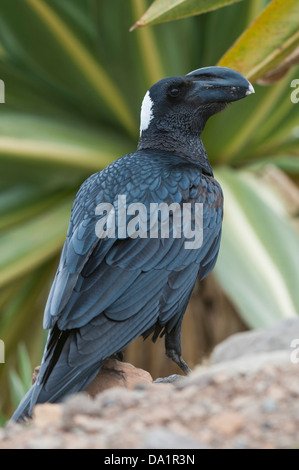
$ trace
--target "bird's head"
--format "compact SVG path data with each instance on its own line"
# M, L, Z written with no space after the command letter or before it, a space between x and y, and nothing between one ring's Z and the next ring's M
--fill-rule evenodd
M147 141L159 138L169 141L169 137L176 140L179 135L184 138L196 135L199 137L209 117L225 108L226 104L239 100L254 92L253 87L249 81L239 73L231 69L218 66L199 68L184 76L167 77L154 84L147 92L143 100L141 110L140 135L143 142L148 149Z

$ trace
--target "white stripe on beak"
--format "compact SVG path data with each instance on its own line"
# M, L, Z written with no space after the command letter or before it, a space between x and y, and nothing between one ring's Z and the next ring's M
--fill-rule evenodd
M254 94L255 92L255 91L251 83L249 81L248 84L249 82L249 87L246 93L246 95Z

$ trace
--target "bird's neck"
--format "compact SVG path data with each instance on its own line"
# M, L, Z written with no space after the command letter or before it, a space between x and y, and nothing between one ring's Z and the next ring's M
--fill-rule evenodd
M198 163L207 174L213 175L213 173L201 138L200 133L190 132L178 132L162 131L153 126L152 128L142 132L138 144L137 150L151 149L156 150L167 151L191 161Z

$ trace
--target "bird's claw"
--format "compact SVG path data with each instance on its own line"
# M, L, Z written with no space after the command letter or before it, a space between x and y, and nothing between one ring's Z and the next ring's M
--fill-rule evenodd
M190 374L191 370L187 364L179 354L173 349L170 349L166 350L166 355L171 359L178 365L185 375L186 375Z

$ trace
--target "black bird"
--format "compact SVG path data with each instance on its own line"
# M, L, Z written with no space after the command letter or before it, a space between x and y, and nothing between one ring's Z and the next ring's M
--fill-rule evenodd
M21 402L11 419L16 421L30 416L35 403L62 401L68 395L85 389L98 373L105 360L118 354L137 337L153 335L153 342L160 335L165 335L166 354L180 366L185 374L190 370L181 356L180 332L183 317L197 278L204 279L214 267L219 249L223 211L223 196L220 186L215 179L201 139L201 134L209 117L225 108L227 103L241 99L254 91L252 85L238 72L222 67L206 67L194 71L185 76L168 77L154 84L145 95L141 110L140 136L137 151L115 161L106 168L88 178L80 188L73 205L70 222L58 269L48 299L44 316L44 328L50 330L37 380ZM162 203L183 209L179 219L169 210L169 238L163 237L161 231L164 220L163 211L156 211L156 235L150 236L150 208ZM203 207L202 242L188 248L186 242L192 240L183 230L184 205L190 208L190 229L195 239L200 230L196 225L196 208ZM136 219L136 213L120 214L122 204L127 206L135 203L139 211L141 202L147 211L145 218L145 232L141 233L142 218ZM175 234L177 222L182 223L180 237ZM129 221L132 229L129 235Z

